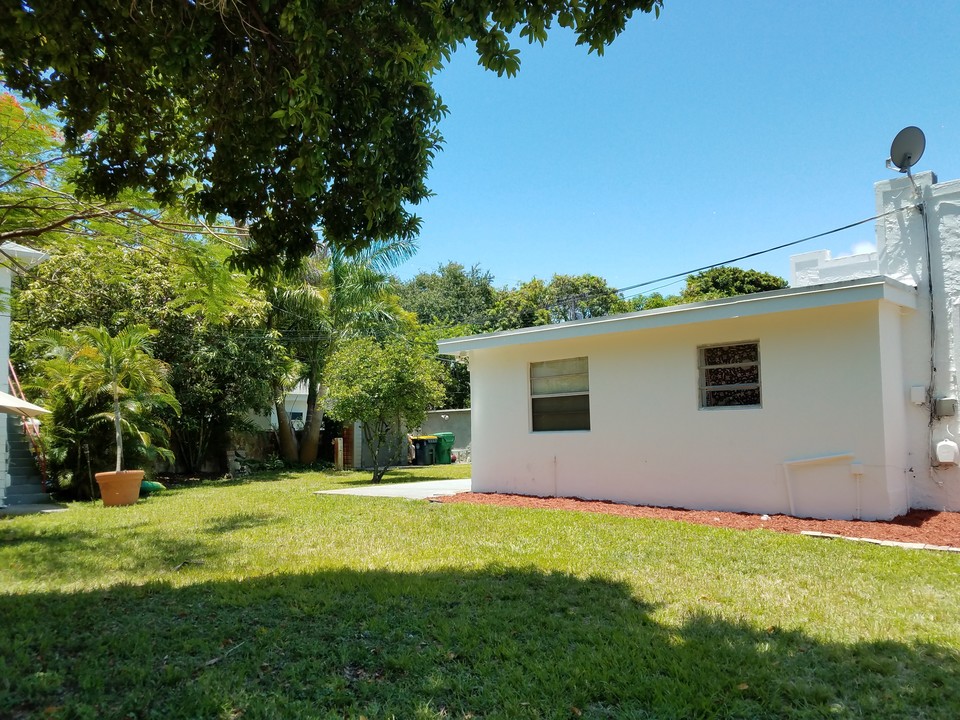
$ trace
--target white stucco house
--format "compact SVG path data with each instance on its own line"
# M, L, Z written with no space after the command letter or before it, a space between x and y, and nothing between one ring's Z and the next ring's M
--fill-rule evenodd
M641 312L441 341L440 352L469 358L472 390L473 491L569 496L665 506L774 513L825 518L889 519L911 508L960 509L956 360L960 338L960 181L938 184L932 172L916 175L917 192L907 177L877 183L877 254L849 260L808 252L794 268L794 286L784 290Z
M18 415L0 415L0 506L22 502L27 503L38 502L46 496L28 473L21 472L22 468L13 467L11 463L12 452L24 443L16 426L21 421ZM15 270L32 266L46 259L48 254L8 241L0 247L0 369L0 391L10 392L8 376L11 316L9 305L12 275ZM24 463L32 466L32 460L27 459Z

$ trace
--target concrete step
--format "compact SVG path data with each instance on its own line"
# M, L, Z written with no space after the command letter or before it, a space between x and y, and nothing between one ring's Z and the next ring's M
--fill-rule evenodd
M9 450L11 453L31 453L32 443L25 437L19 434L19 431L14 430L8 433L8 440Z
M8 485L5 490L8 495L13 494L29 494L37 492L42 492L42 486L38 478L38 480L31 482L19 482L15 481Z
M34 505L41 504L53 504L53 502L48 494L40 492L26 494L7 494L0 504L4 504L8 506Z
M36 463L35 459L32 455L22 456L17 457L12 455L8 457L9 462L24 466L34 466Z
M8 505L21 505L52 502L47 494L42 492L41 476L38 465L32 450L32 446L23 429L19 417L7 415L8 439L8 471L11 484L4 490L0 490L0 495L6 498L2 501Z
M29 482L19 482L15 481L0 492L3 496L2 504L13 506L14 505L43 504L42 503L52 502L48 494L42 491L42 487L39 480Z
M18 485L8 485L4 491L8 495L31 495L34 493L43 492L43 486L38 482Z
M39 485L41 482L41 474L34 468L18 468L10 467L8 469L10 485L25 485L30 484Z
M41 486L41 479L38 474L37 476L29 477L20 476L10 477L8 487Z

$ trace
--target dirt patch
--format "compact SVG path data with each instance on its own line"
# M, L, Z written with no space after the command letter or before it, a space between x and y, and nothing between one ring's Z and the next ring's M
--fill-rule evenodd
M960 513L925 510L913 510L890 521L850 521L806 519L783 515L762 516L755 514L735 512L691 510L619 504L607 501L593 501L574 498L544 498L510 494L484 493L462 493L436 499L441 502L452 502L593 512L632 517L674 520L743 530L766 529L780 532L797 533L804 531L816 531L852 537L946 546L960 547Z

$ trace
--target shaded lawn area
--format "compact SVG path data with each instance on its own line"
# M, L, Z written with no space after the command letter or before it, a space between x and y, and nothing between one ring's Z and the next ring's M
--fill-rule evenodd
M356 480L350 473L264 476L271 482L211 483L178 489L127 508L73 505L67 513L0 520L0 717L403 718L824 718L960 718L960 557L855 544L824 543L802 537L577 513L312 494Z

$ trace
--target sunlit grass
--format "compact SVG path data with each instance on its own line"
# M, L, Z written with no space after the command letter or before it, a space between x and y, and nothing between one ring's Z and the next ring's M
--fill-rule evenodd
M603 515L317 494L313 491L369 482L369 473L271 474L246 482L223 481L176 489L124 509L74 504L66 513L0 520L0 716L10 708L13 717L469 717L642 718L677 717L960 717L960 557L944 554ZM470 476L468 464L402 469L383 482Z

